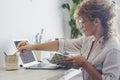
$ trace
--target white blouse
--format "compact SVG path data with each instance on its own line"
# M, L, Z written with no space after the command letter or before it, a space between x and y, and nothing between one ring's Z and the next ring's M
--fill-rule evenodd
M89 57L88 60L98 72L102 74L102 80L119 80L118 77L119 79L120 73L120 43L118 38L110 38L103 47L102 43L103 39L103 37L98 40L97 45L93 52L92 53ZM87 60L88 54L92 45L92 42L96 39L92 36L88 37L82 37L78 39L71 39L73 40L65 39L67 40L60 39L59 42L59 48L58 52L63 53L67 52L71 53L75 53L76 52L82 54L82 56L84 56ZM91 76L83 69L82 68L83 76L83 80L92 80Z

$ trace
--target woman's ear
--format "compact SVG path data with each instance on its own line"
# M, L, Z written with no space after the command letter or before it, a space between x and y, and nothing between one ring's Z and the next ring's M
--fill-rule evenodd
M101 20L99 18L95 18L94 21L94 25L99 26L97 25L101 25Z

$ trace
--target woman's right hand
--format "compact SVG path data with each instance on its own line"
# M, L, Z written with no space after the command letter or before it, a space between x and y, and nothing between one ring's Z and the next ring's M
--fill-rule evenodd
M25 53L24 52L32 50L32 45L30 44L28 44L28 42L23 41L19 43L18 42L17 48L21 53Z

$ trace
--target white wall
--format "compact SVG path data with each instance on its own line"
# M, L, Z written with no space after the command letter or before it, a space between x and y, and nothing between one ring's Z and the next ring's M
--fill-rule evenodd
M61 5L61 1L59 0L0 0L0 68L4 66L4 58L3 51L6 51L8 53L12 53L13 51L11 41L13 39L18 39L25 38L29 39L32 44L33 42L34 44L35 40L34 36L35 38L36 33L40 32L41 28L45 29L44 30L43 38L43 42L49 39L62 38L64 37L64 35L62 21Z

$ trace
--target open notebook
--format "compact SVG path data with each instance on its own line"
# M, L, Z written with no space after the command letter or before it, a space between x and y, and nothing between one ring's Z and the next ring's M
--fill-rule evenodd
M60 67L58 65L50 63L38 62L38 61L33 51L28 51L22 54L19 54L19 55L21 61L21 65L22 63L23 68L28 69L47 69L52 70L57 69ZM16 47L19 42L23 41L27 41L28 43L28 40L26 39L23 39L19 40L13 40L15 47Z

